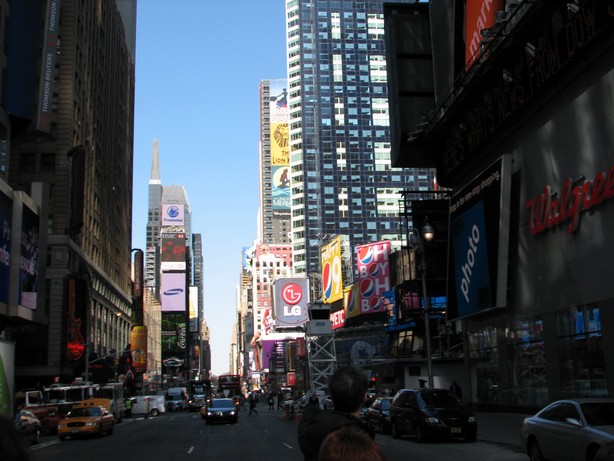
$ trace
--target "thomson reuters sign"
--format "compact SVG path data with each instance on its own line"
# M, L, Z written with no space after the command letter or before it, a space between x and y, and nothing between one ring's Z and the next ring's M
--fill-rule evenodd
M308 317L309 289L307 278L281 278L272 283L273 291L274 322L275 328L294 327L307 323Z

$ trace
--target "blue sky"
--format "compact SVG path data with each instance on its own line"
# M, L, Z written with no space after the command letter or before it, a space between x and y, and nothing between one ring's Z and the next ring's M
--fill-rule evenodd
M211 331L212 371L217 374L228 371L231 329L236 317L236 291L239 281L241 247L250 246L257 233L258 187L259 87L260 80L285 78L285 0L174 0L141 0L138 4L137 30L134 165L133 248L145 248L148 182L150 177L153 139L159 140L161 179L163 185L182 185L186 189L192 213L192 232L202 234L204 258L204 302L205 316Z

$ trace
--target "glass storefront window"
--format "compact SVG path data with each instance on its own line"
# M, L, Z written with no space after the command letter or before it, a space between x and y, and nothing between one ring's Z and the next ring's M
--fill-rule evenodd
M577 306L561 310L557 314L557 330L561 380L561 393L563 397L607 397L607 387L604 369L604 353L599 308L597 304L584 306Z

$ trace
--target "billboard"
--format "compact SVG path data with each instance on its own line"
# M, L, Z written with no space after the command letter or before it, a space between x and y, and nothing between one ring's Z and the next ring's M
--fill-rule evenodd
M188 307L189 317L189 328L191 332L196 332L199 330L198 323L199 323L198 300L199 288L196 286L189 286L189 303Z
M337 236L328 243L320 247L321 261L322 287L322 299L324 303L332 303L343 298L343 290L341 250L341 237Z
M347 319L357 317L360 313L359 299L358 290L358 284L353 284L344 289L344 312L345 310L344 320Z
M162 232L161 235L160 259L161 271L168 271L179 270L186 271L186 237L184 232Z
M452 319L469 316L491 308L506 306L507 271L509 239L509 224L511 180L511 158L502 156L472 181L459 190L451 199L450 212L449 265L447 294L448 300L448 318Z
M0 340L0 414L8 418L13 418L14 387L14 373L15 351L15 343Z
M168 272L161 274L161 312L167 312L186 311L186 272Z
M483 39L482 30L491 29L495 23L495 12L503 10L503 0L466 0L465 31L465 42L466 46L465 55L465 62L469 66L479 54L481 43Z
M184 216L185 210L185 206L182 204L162 204L161 225L169 227L174 226L184 226L185 224Z
M166 366L178 366L183 364L183 360L177 361L177 356L181 357L185 357L186 341L186 316L185 312L163 312L162 315L161 341L162 357Z
M389 258L391 245L389 240L361 245L356 245L356 259L358 274L358 290L360 310L360 314L368 314L384 312L384 305L382 301L383 294L390 289L390 265Z
M130 332L130 348L133 366L136 373L145 373L147 370L147 356L148 352L147 343L147 327L142 325L134 325Z
M273 210L281 211L282 210L290 210L291 200L290 194L291 193L289 173L290 169L286 164L285 166L274 166L271 168L272 182L272 206Z
M273 299L275 328L293 328L304 325L308 320L309 287L307 278L282 278L277 280L273 284Z
M271 163L272 166L285 166L289 165L289 146L288 125L289 119L287 83L286 79L270 80L270 102L269 106Z
M20 281L19 304L30 309L36 309L38 285L38 272L40 241L39 230L39 216L25 204L22 205L22 219L20 251Z
M8 304L9 292L9 283L11 244L12 214L12 199L0 190L0 224L2 231L0 234L0 302Z

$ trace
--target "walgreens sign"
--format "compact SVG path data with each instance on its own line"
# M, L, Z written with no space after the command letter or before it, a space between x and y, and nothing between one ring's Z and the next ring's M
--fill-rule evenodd
M587 179L583 176L574 181L570 177L564 182L559 196L558 192L549 186L545 186L542 193L526 201L525 208L529 209L529 227L531 236L536 236L559 225L566 225L568 234L574 234L580 225L582 213L614 197L614 165L606 172L599 172L592 181Z

